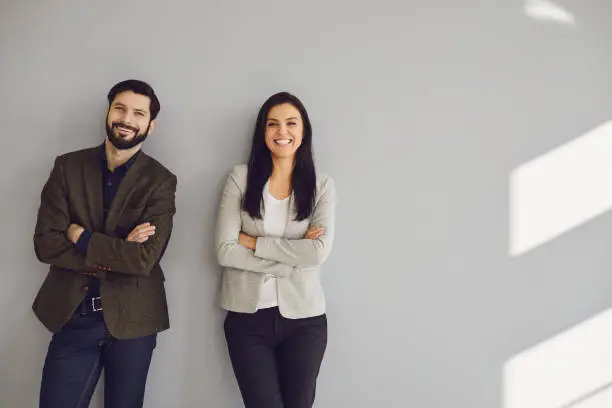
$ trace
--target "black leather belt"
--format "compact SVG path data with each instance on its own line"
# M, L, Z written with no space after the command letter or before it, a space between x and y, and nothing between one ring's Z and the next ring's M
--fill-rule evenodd
M104 309L102 309L101 297L86 297L81 303L79 307L79 312L83 315L87 314L100 312Z

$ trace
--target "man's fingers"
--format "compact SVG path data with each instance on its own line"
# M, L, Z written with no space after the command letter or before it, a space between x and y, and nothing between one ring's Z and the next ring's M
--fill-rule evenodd
M146 239L155 234L137 234L133 236L132 239L137 240Z
M155 234L155 230L149 229L145 230L139 231L138 230L137 235L142 236L150 236Z
M155 231L152 231L148 230L150 231L145 231L139 232L135 234L135 238L138 239L147 238L155 234Z
M155 226L148 225L148 223L144 224L142 224L136 227L131 231L129 235L131 236L140 235L153 235L155 231Z
M155 230L155 226L151 225L151 224L147 222L136 226L132 231L132 233L146 230L151 229Z
M137 227L136 230L138 232L142 233L144 232L155 231L155 226L145 226L141 227Z
M132 242L142 243L148 240L150 236L155 234L156 227L147 222L139 225L133 229L127 237L127 241Z
M146 242L149 238L149 236L138 236L136 237L132 237L127 239L127 241L132 242L141 243Z

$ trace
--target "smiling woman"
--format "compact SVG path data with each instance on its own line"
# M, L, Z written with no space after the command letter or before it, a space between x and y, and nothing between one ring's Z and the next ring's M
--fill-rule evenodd
M302 145L303 121L297 108L289 103L285 103L273 107L269 112L266 127L266 144L274 156L280 159L287 159L291 160L297 149Z
M224 190L218 219L216 243L219 263L225 267L221 297L223 306L228 312L225 322L225 336L234 371L246 406L268 408L295 407L311 407L314 401L316 381L327 344L327 324L324 295L320 280L320 267L330 252L334 234L335 189L331 178L316 173L312 153L312 129L306 109L295 96L284 92L272 96L263 105L257 118L248 165L236 166L229 176Z

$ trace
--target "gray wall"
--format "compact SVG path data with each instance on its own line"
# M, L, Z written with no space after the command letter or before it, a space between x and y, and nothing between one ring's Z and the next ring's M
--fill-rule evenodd
M503 406L503 366L510 358L612 306L612 217L607 213L519 257L509 257L509 177L514 168L574 139L612 118L612 4L606 0L561 0L557 2L575 15L576 26L534 20L525 15L523 0L347 1L174 1L144 0L91 2L50 0L37 2L0 0L0 119L2 139L1 203L0 368L0 407L35 407L41 368L50 336L31 313L30 304L47 271L33 254L32 237L40 190L57 154L101 143L105 95L112 83L131 77L147 80L155 87L163 104L158 126L144 148L178 174L177 218L172 241L164 260L173 329L161 335L150 374L147 407L240 407L241 403L222 337L222 314L216 298L220 274L213 252L212 232L221 183L231 166L246 159L250 133L258 107L272 92L287 89L302 97L313 119L317 167L335 178L339 196L336 245L323 273L329 303L330 341L319 384L316 407L440 407L490 408ZM99 393L92 407L102 407Z

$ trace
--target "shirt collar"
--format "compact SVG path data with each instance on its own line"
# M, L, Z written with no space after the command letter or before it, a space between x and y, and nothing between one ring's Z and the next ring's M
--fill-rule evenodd
M105 142L100 147L97 155L99 162L103 169L108 170L106 150L105 147ZM122 165L117 167L115 171L119 170L127 173L127 172L131 167L134 163L137 157L140 153L140 150L130 158L127 162Z

